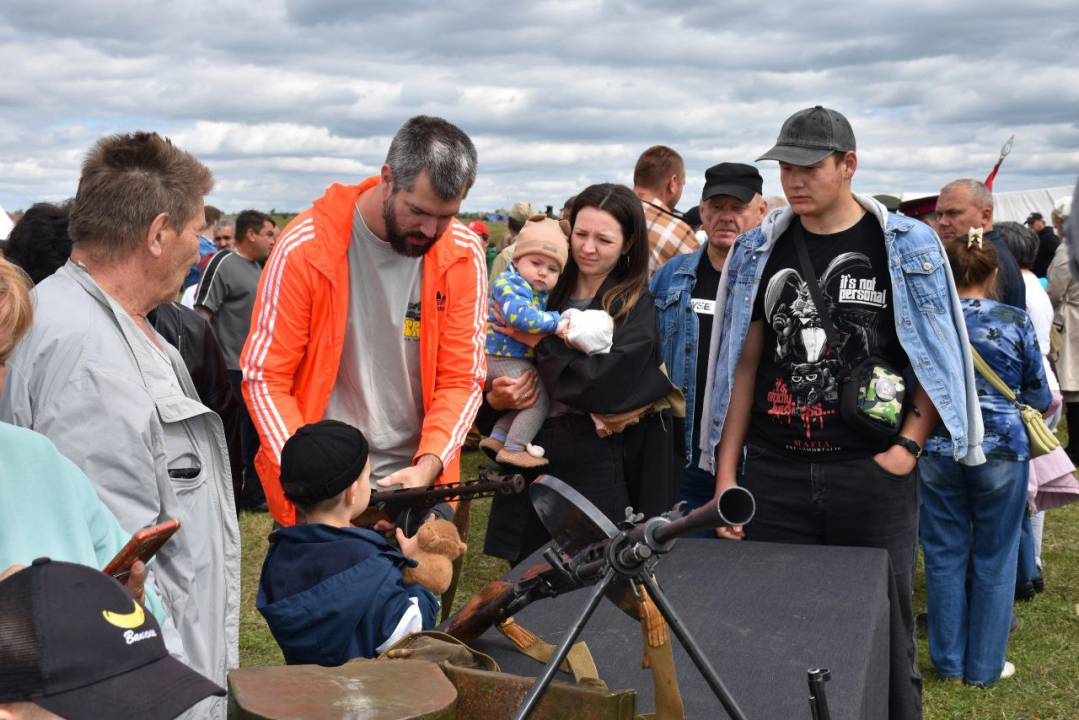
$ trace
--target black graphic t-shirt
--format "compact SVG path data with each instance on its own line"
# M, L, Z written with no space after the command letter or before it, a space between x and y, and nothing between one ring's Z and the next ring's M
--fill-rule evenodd
M871 456L887 448L887 441L869 439L843 421L839 412L841 365L854 366L869 355L878 355L902 372L910 364L897 338L886 249L880 224L869 212L855 226L833 235L819 235L804 231L806 246L835 329L841 335L840 359L832 356L802 272L790 228L779 239L766 264L755 299L752 319L764 321L765 343L755 383L748 441L772 451L800 460L844 460Z
M702 410L708 403L708 399L704 397L708 366L707 362L713 326L715 302L722 272L715 269L706 251L702 255L698 265L695 284L691 294L691 306L698 323L698 336L695 375L695 396L693 449L699 445Z

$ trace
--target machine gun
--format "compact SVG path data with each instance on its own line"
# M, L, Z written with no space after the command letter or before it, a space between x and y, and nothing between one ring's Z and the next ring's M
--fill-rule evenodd
M521 492L526 485L522 475L498 475L493 469L480 467L476 480L468 480L458 483L447 483L424 488L403 488L373 492L367 510L352 523L360 527L370 527L380 520L395 522L409 537L413 536L431 510L440 503L464 499L473 499L503 495L511 495Z
M752 518L754 507L752 496L743 488L735 487L725 491L715 500L687 515L675 510L624 530L615 532L614 536L591 543L573 542L563 544L559 551L550 546L544 553L545 562L532 566L517 582L495 581L488 584L456 614L445 632L467 644L477 639L489 628L496 626L536 600L559 595L597 583L609 558L618 567L638 567L655 554L669 552L678 537L703 529L746 524ZM636 601L613 593L614 602L636 618ZM537 484L555 479L545 475ZM639 515L628 519L639 522ZM567 517L565 524L574 522Z
M751 493L740 487L729 488L711 502L685 515L678 509L646 520L628 510L620 529L574 489L552 476L542 476L531 485L530 493L533 505L555 542L543 552L544 562L532 567L517 582L493 581L458 611L445 632L468 644L534 601L594 585L587 605L571 626L514 718L527 718L604 595L636 620L639 588L643 586L731 718L745 717L676 613L652 574L660 555L671 551L679 537L708 528L744 525L752 519L756 507Z

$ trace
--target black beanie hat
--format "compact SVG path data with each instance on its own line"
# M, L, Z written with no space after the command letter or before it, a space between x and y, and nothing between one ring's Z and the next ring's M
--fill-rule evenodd
M308 506L336 496L345 490L357 480L367 463L369 450L367 440L357 428L333 419L302 426L284 445L281 454L281 482L286 497L294 503Z

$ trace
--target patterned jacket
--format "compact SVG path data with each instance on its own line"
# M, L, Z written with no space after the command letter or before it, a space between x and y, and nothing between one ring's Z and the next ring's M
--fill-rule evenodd
M992 300L963 298L961 302L971 344L1023 404L1029 405L1044 412L1051 404L1051 397L1034 328L1027 313L1012 306ZM982 446L988 460L1022 461L1031 459L1027 433L1018 409L1014 403L1004 398L980 373L975 379L984 427ZM943 424L939 424L926 443L926 456L951 457L950 436Z
M506 269L494 282L491 292L492 310L489 314L485 348L486 354L495 356L529 358L534 356L533 349L493 329L493 307L498 307L507 323L521 331L534 334L554 332L560 318L560 313L556 311L545 311L548 292L535 293L527 282L519 273L514 263L510 262Z

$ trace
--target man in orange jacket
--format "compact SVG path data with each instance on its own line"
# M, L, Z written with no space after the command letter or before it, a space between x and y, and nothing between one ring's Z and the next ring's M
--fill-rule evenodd
M439 118L417 116L405 123L394 137L380 174L354 186L334 185L288 225L277 242L260 281L249 334L241 358L244 398L260 435L261 447L255 462L272 515L284 526L295 523L295 509L284 496L280 480L280 452L285 441L301 426L324 419L342 420L360 429L371 443L372 481L381 486L419 487L459 479L459 451L481 402L486 370L483 351L486 323L486 270L483 243L454 217L476 177L477 154L472 142L459 128Z

